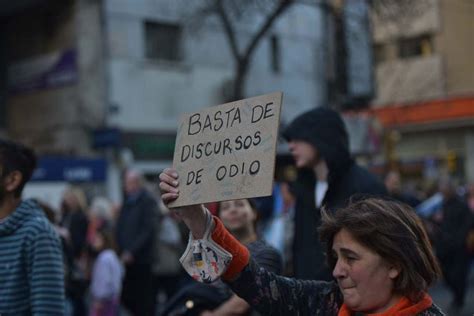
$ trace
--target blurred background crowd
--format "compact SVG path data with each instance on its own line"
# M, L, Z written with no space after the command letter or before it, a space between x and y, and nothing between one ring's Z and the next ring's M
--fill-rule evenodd
M433 297L447 306L452 298L465 300L464 312L474 312L473 280L469 278L474 252L474 111L474 2L469 0L200 0L2 0L0 11L0 135L23 143L33 148L39 157L37 169L24 191L24 198L35 198L41 203L62 239L69 315L87 315L96 297L113 292L122 311L138 308L138 315L154 314L191 304L178 294L191 280L183 272L179 260L188 239L187 232L174 214L161 204L157 184L158 173L172 163L178 118L181 113L198 111L204 107L276 91L284 92L281 120L282 129L299 114L316 107L330 107L341 113L348 130L351 155L384 183L391 197L413 206L425 223L445 272L445 281L434 289ZM273 196L255 200L258 216L257 233L279 252L283 263L282 274L293 276L294 221L295 205L294 185L298 174L286 142L282 139L278 144ZM147 293L150 297L138 296L137 288ZM208 209L217 214L218 206L211 204Z
M48 206L47 202L39 201L62 239L65 270L67 308L69 315L88 315L94 295L115 293L119 297L127 291L131 301L123 301L122 311L126 314L128 303L132 305L131 309L138 308L138 315L154 314L177 315L194 315L187 311L186 303L202 304L201 308L218 306L219 299L214 292L207 293L183 292L191 284L195 283L182 268L179 259L185 249L188 237L187 229L175 214L163 205L156 190L156 184L146 184L140 171L128 170L124 177L126 199L121 207L103 196L89 196L78 186L69 186L62 195L60 208L56 210ZM460 299L467 308L472 308L471 300L474 294L473 280L469 276L474 265L474 185L459 185L447 177L440 179L439 183L429 191L416 191L408 189L401 181L399 174L393 171L386 175L385 183L391 197L414 207L424 222L442 265L446 280L433 290L433 296L447 306L452 299ZM295 197L292 191L292 182L277 181L271 197L253 199L257 216L255 226L257 235L277 251L281 267L276 270L287 276L293 276L293 238L296 227L294 223ZM105 268L98 267L97 259L103 251L112 251L117 268L115 273L110 272L110 262L105 262ZM219 203L212 203L207 205L214 215L218 215ZM131 276L125 279L125 268L138 267ZM140 252L127 253L131 249L140 249ZM142 293L149 293L150 297L144 297ZM146 310L146 305L154 311Z

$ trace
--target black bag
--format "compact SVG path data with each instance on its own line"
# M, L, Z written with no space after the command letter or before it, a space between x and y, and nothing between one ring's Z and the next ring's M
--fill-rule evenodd
M209 285L196 282L193 282L183 288L174 296L168 301L161 314L163 316L199 316L199 314L205 310L212 310L216 308L228 299L230 297L224 294L219 288Z

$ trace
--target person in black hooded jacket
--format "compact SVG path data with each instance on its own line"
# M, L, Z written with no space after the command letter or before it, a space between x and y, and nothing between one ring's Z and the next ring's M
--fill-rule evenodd
M317 234L317 229L321 223L321 217L320 210L323 206L331 211L345 206L353 195L368 196L382 196L387 194L383 183L367 170L356 164L350 155L348 137L345 125L340 115L335 111L326 107L320 107L304 113L294 119L284 131L283 136L288 142L290 151L299 170L298 177L295 187L296 200L295 217L295 233L293 247L294 276L299 279L328 280L332 278L330 270L325 264L325 255Z

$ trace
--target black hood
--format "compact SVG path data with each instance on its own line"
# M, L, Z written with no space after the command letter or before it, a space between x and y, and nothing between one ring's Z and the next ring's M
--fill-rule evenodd
M350 156L349 149L348 136L344 122L338 112L326 107L319 107L306 112L295 118L283 132L283 136L287 141L294 140L302 140L310 143L316 148L319 154L326 162L328 166L330 174L330 181L335 179L350 166L353 162Z

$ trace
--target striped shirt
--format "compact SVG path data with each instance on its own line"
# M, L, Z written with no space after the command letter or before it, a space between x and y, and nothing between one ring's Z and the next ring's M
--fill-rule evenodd
M22 201L17 209L0 224L0 316L21 315L64 315L64 281L62 255L59 238L53 228L48 222L39 206L32 200Z

